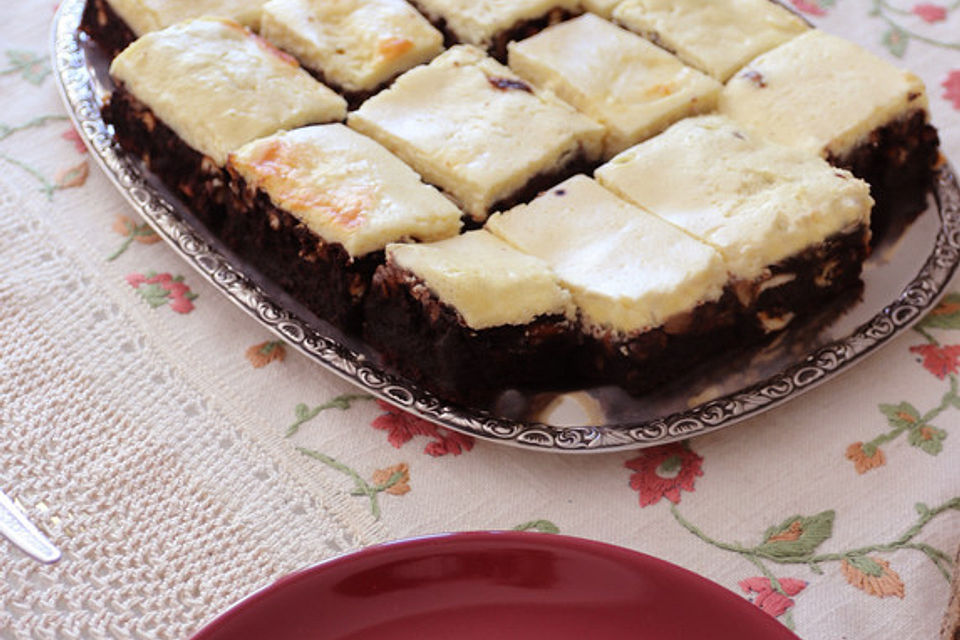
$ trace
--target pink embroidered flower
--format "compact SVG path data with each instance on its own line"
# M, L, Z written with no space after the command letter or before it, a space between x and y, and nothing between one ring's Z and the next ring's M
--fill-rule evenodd
M794 600L790 596L795 596L807 586L807 582L791 578L778 579L779 584L784 593L776 591L768 577L753 577L742 580L738 583L743 592L751 597L751 602L765 612L774 617L779 617L795 604Z
M701 469L703 458L682 443L674 443L649 449L643 452L637 457L626 462L624 466L635 471L630 477L630 487L639 492L640 507L645 507L656 503L665 497L676 505L681 500L681 491L694 492L695 477L704 475Z
M912 13L918 16L928 23L935 23L945 20L947 16L947 8L934 4L925 3L915 5L912 10Z
M71 128L62 134L61 133L61 138L72 143L77 153L82 154L87 153L87 149L80 135L74 128Z
M388 432L388 440L394 447L399 448L416 436L424 436L434 439L425 447L424 452L435 457L443 456L449 454L456 456L473 448L474 440L471 436L452 431L407 413L385 402L378 400L378 404L385 413L374 420L372 424L374 428Z
M946 100L951 101L955 110L960 110L960 69L955 69L950 72L942 84L946 91L943 96Z
M814 0L791 0L791 2L798 11L816 16L822 16L826 15L826 11Z
M126 281L135 289L151 308L156 308L165 304L169 305L172 311L183 314L189 313L195 308L191 300L197 299L197 294L191 292L189 287L183 283L183 276L175 277L168 273L158 274L154 272L148 272L147 274L133 273L126 276Z
M910 352L922 356L922 366L942 380L950 373L957 373L960 366L960 345L952 345L944 346L931 344L910 347Z

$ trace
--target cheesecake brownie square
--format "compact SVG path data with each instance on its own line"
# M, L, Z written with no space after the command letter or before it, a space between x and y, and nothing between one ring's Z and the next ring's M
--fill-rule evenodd
M160 30L182 21L207 15L229 18L255 30L259 29L262 5L268 0L147 0L87 0L81 20L80 29L85 32L104 49L112 59L137 38L150 32Z
M115 58L109 70L116 87L103 109L104 120L113 127L117 141L126 151L138 157L180 197L215 232L222 220L225 177L224 168L228 153L257 138L297 126L343 120L347 111L344 99L314 79L291 58L234 21L205 16L144 35Z
M543 262L513 248L481 228L440 242L420 244L391 244L386 247L386 264L376 271L366 305L365 339L379 350L387 362L403 374L446 397L471 403L489 401L502 391L513 388L532 390L568 386L567 377L577 372L574 360L577 339L570 296L558 283L556 277Z
M617 5L612 14L612 19L630 30L640 34L674 53L684 62L724 82L754 57L787 41L809 29L805 21L778 3L770 0L626 0Z
M227 166L231 186L222 238L241 256L319 316L344 329L360 330L361 305L375 268L383 261L383 248L390 243L439 240L459 233L461 212L433 187L423 184L415 172L379 144L339 123L304 127L258 139L230 154Z
M550 25L581 12L579 0L486 0L479 2L472 0L411 0L412 4L444 32L449 43L471 44L485 50L500 61L505 61L507 43L527 37Z
M862 264L868 252L871 204L868 184L806 152L770 143L723 116L715 115L683 120L661 134L622 153L595 172L602 185L716 248L723 257L744 315L743 324L762 334L781 330L793 320L858 283Z
M729 82L720 97L720 110L747 128L774 141L817 154L870 183L877 206L874 218L882 227L893 216L909 216L924 209L938 155L938 135L929 123L928 98L922 81L913 74L899 69L857 45L821 31L811 31L755 59Z
M263 8L261 35L279 48L295 56L301 64L323 82L345 95L352 106L356 106L402 72L432 59L443 50L443 35L404 0L271 0Z
M531 38L509 44L509 65L519 75L537 87L546 88L605 127L604 157L609 158L628 147L654 135L681 118L711 111L715 108L722 84L710 77L682 63L675 57L641 37L592 14L588 13L548 28Z
M572 296L583 331L585 357L581 367L588 380L600 383L615 383L634 393L646 391L671 379L733 341L734 305L727 287L729 274L718 251L661 219L620 198L582 174L561 183L529 203L490 217L485 227L511 245L546 262Z
M390 87L373 97L349 115L349 126L377 140L413 167L428 182L445 191L474 221L482 222L491 211L528 199L566 176L592 165L600 157L603 128L547 91L537 90L474 46L458 44L427 64L402 74Z

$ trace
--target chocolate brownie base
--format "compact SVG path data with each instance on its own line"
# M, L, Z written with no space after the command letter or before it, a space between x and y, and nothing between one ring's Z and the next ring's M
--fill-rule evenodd
M151 109L131 94L120 83L106 102L102 110L102 115L105 122L113 127L115 138L123 149L141 159L149 170L159 177L191 210L202 223L217 234L223 222L227 175L225 171L211 158L191 148L171 129L152 113Z
M850 231L834 235L815 245L768 268L769 276L751 282L741 281L732 284L741 308L739 324L741 339L748 340L780 330L796 319L808 316L849 290L859 286L863 263L869 254L870 230L864 225Z
M441 302L425 285L409 272L388 264L377 269L365 307L364 339L382 354L387 365L441 396L469 404L490 402L499 392L509 389L539 390L571 388L575 386L577 334L571 322L563 316L543 316L524 326L507 326L475 330L464 325L460 316L455 310Z
M500 32L494 36L493 41L486 52L501 63L506 64L507 58L507 45L512 41L522 40L535 34L550 26L577 16L583 13L555 7L541 17L520 22L510 28ZM410 0L411 4L433 24L444 35L444 47L447 48L462 43L449 28L445 19L441 17L433 19L428 11L416 0Z
M860 145L841 157L828 156L827 160L835 166L847 169L871 185L871 194L876 202L872 215L872 224L875 240L883 238L888 230L911 221L926 208L928 194L932 188L936 164L939 158L939 139L936 129L927 122L927 113L922 110L917 110L902 118L875 130Z
M136 35L123 19L116 13L106 0L87 0L82 16L79 28L98 44L111 59L117 55L136 39Z
M582 353L581 370L587 378L586 383L597 385L615 384L634 395L642 394L675 380L713 356L738 344L740 336L736 322L738 314L736 298L729 288L718 301L701 304L689 312L673 317L662 326L637 334L625 336L614 332L586 334Z
M374 252L359 258L352 257L341 244L324 241L293 215L275 206L267 194L246 184L245 180L234 171L228 169L229 188L226 206L227 212L220 236L233 251L318 316L345 331L359 333L361 329L362 303L376 267L383 262L383 251Z

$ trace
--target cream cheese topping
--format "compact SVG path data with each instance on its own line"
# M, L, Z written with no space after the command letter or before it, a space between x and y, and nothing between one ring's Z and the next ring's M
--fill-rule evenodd
M485 228L520 250L543 259L553 270L571 293L586 326L595 331L613 331L627 336L658 327L675 315L690 311L701 303L719 299L727 281L727 273L720 255L712 248L653 215L619 198L586 176L580 175L567 180L525 205L491 216Z
M713 115L683 120L660 135L626 151L596 171L596 178L606 187L716 247L723 255L732 278L754 280L768 267L834 234L868 224L873 203L867 184L843 170L836 169L817 156L768 142L748 133L724 116Z
M525 325L543 315L565 315L571 318L574 313L569 294L559 286L556 277L543 261L518 251L481 228L443 241L426 244L390 244L386 250L388 261L420 279L439 300L457 310L468 327L477 330L510 325Z
M390 88L368 100L348 117L349 126L375 139L409 163L426 181L439 187L461 204L463 209L476 220L485 220L490 206L522 189L537 173L554 171L583 151L591 160L599 157L603 128L547 91L534 90L511 71L471 45L454 46L428 65L418 67L399 77Z
M252 140L278 131L307 124L342 120L347 113L344 99L316 81L291 58L235 22L224 19L204 17L147 34L136 41L115 58L110 68L110 75L147 106L189 146L210 157L220 166L225 163L229 152Z
M149 32L156 31L186 20L206 15L225 17L236 21L255 30L259 29L262 6L268 0L107 0L114 11L131 29L139 37Z
M551 27L523 41L509 44L509 64L514 71L537 86L549 89L579 110L605 126L604 157L609 158L626 148L660 132L677 119L714 110L722 86L719 82L683 64L674 56L639 36L589 13Z
M772 0L625 0L613 10L612 16L615 21L674 52L682 60L723 82L754 57L785 42L809 29L808 25L799 17Z
M576 11L580 5L579 0L413 0L415 4L435 23L442 20L459 42L476 45L482 48L488 48L497 35L512 28L520 23L541 18L554 9Z
M928 98L922 81L913 74L899 69L855 44L820 31L811 31L757 58L732 79L721 94L720 110L748 128L777 142L825 156L841 157L858 145L874 130L917 110L928 110Z
M584 9L605 18L610 18L613 11L623 0L583 0L581 3Z
M460 229L461 212L434 188L424 184L413 170L376 142L340 124L330 124L305 127L259 139L244 146L230 155L229 163L249 185L265 192L275 206L292 214L327 243L340 243L352 257L357 257L382 249L389 243L411 240L432 241L456 235Z
M325 79L351 92L371 91L405 70L428 61L443 50L443 35L404 0L272 0L264 6L261 35L279 47L297 57L305 67L321 72Z

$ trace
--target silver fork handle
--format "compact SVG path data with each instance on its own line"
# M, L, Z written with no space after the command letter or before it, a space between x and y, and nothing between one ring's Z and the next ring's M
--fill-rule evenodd
M25 552L40 561L46 563L56 562L61 556L61 552L34 526L16 506L9 497L0 490L0 533Z

